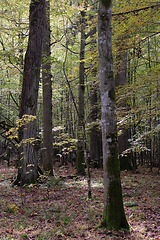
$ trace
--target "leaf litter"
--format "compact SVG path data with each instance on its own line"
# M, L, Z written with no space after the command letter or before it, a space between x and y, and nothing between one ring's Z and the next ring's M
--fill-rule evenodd
M121 172L124 205L126 214L130 227L130 232L120 231L111 231L97 227L100 223L103 211L103 170L99 169L91 169L92 185L92 199L87 199L87 181L86 177L76 176L76 171L73 167L64 167L55 169L56 180L52 178L46 178L41 184L33 185L24 188L12 187L11 182L12 177L16 174L16 169L0 167L0 239L5 240L12 239L19 240L24 239L47 240L47 239L54 240L63 239L70 240L75 239L92 240L96 239L105 240L112 240L121 239L134 240L145 239L156 240L160 239L160 178L155 168L151 173L145 168L141 168L136 171L125 171Z

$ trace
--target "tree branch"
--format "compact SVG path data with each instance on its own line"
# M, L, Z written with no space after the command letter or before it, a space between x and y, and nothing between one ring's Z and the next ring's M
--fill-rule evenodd
M12 94L10 90L9 93L12 99L18 108L19 110L19 106Z
M112 16L119 16L132 13L138 13L136 12L147 10L151 8L159 7L160 5L160 3L150 6L142 8L129 11L118 13L112 13Z

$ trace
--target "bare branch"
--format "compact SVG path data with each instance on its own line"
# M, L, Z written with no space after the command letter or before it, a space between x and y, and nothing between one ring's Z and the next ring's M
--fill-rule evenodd
M160 5L160 3L156 4L151 6L149 6L142 8L129 11L118 13L112 13L112 16L119 16L132 13L138 13L136 12L147 10L151 8L159 7Z

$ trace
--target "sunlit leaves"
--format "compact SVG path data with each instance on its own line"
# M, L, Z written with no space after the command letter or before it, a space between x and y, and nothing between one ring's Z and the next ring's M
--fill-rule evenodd
M6 133L6 137L11 140L17 138L18 140L18 133L19 129L23 126L26 126L27 129L27 124L35 120L36 118L36 116L28 115L23 115L23 117L22 118L17 120L15 126L15 127L10 128ZM36 140L33 138L27 138L29 139L24 139L18 144L17 145L19 148L22 143L26 143L28 142L32 143Z

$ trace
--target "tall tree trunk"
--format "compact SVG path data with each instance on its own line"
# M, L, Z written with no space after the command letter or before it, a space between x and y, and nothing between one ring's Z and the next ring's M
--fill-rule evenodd
M131 154L124 155L123 152L124 151L130 147L128 140L129 138L129 129L126 129L125 126L122 126L122 132L118 137L118 150L120 161L120 169L123 170L130 170L131 168ZM123 87L126 83L127 85L127 52L123 49L119 49L118 56L117 54L116 61L116 68L115 79L115 83L116 87ZM126 100L124 100L117 106L119 109L119 111L124 111L126 108ZM118 42L119 43L120 39Z
M100 87L101 92L102 130L103 157L104 179L104 208L102 221L100 225L108 229L122 229L120 228L128 229L129 227L126 218L123 205L123 201L121 184L120 175L120 165L118 157L117 130L116 126L117 124L116 116L115 95L115 90L113 74L112 44L111 41L111 1L106 1L104 6L100 1L99 7L98 24L98 38L99 60Z
M80 52L80 56L79 75L79 109L78 128L78 135L77 154L77 173L82 174L86 173L85 172L85 166L84 151L83 141L84 142L83 136L84 120L84 94L85 90L84 81L85 76L84 78L85 71L84 66L85 48L85 11L81 11L81 39Z
M101 155L102 151L101 152L102 145L101 136L102 134L100 129L99 128L98 123L96 123L96 122L98 118L98 110L99 112L98 105L98 95L96 86L94 85L91 93L90 102L91 106L90 119L92 125L90 129L90 150L91 162L93 163L93 167L102 167L101 159Z
M98 118L98 114L100 111L98 104L99 99L98 97L98 93L96 81L98 69L97 71L97 65L96 65L92 68L91 75L93 79L90 92L90 105L91 109L90 114L90 121L92 125L91 124L90 133L90 150L91 162L94 168L95 167L102 167L101 160L101 155L102 151L101 150L102 146L101 135L102 135L97 123L96 122ZM94 38L96 37L94 36L96 33L96 27L94 27L90 35L91 40L90 47L90 51L94 52L97 46L96 40Z
M30 5L29 28L29 36L28 45L25 57L23 77L23 81L19 117L26 119L25 115L36 116L37 104L40 73L41 60L42 50L43 29L44 21L44 8L45 0L32 0ZM20 185L28 184L37 180L38 176L38 166L36 146L36 120L34 119L27 124L22 126L19 131L19 141L22 142L20 151L21 153L21 159L19 163L18 174L15 184L22 184Z
M45 171L49 171L50 174L53 175L53 149L52 128L52 92L51 71L51 61L50 40L50 0L46 0L45 9L45 13L44 32L43 43L42 58L43 56L42 63L42 71L43 91L43 152L42 156L43 164L43 168Z

